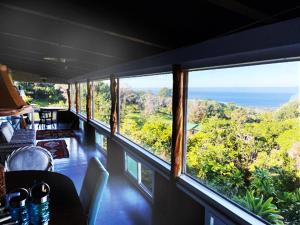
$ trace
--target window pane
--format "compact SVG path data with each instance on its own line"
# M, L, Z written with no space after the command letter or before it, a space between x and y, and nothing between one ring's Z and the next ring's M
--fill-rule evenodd
M159 75L128 78L120 79L120 133L164 160L169 162L170 160L171 137L172 129L172 77L169 73L165 75Z
M96 130L95 132L95 139L96 145L102 149L102 150L107 151L107 138L103 135L99 133Z
M153 172L152 170L148 168L143 165L141 165L141 182L146 188L150 194L152 194L153 188Z
M108 80L105 80L101 81L94 81L93 101L94 107L94 113L93 115L95 120L99 121L103 123L108 126L109 126L110 114L111 104L110 85L110 81Z
M64 84L40 83L28 82L16 81L15 84L20 91L20 93L25 102L29 104L34 104L38 107L46 107L48 106L63 107L67 108L68 106L67 95L67 91L68 85Z
M71 107L72 110L76 110L76 104L75 106L76 100L75 101L76 97L76 93L75 84L71 84L70 87L70 93Z
M126 164L127 172L131 174L135 179L138 179L138 165L137 161L136 161L126 154Z
M80 83L80 113L82 114L86 114L86 104L87 88L87 84L85 83Z
M299 194L300 168L300 139L299 86L299 62L292 62L288 63L282 63L203 71L189 72L187 142L186 165L187 173L203 183L274 224L280 223L293 224L299 222L300 202ZM259 203L260 199L264 204L264 208Z

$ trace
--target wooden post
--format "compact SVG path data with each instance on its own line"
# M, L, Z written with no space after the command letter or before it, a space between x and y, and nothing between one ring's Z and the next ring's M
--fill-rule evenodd
M75 96L76 94L75 99L76 109L76 113L79 113L79 100L80 102L79 97L79 84L77 81L75 84L75 93L76 91Z
M180 65L173 65L173 103L172 107L173 117L172 142L171 161L171 175L173 179L181 175L182 170L183 160L183 152L185 140L183 139L185 138L184 129L186 105L186 99L187 75L187 71L183 70Z
M87 120L93 119L92 118L92 81L88 80L87 83L87 91L86 102L86 106Z
M111 109L110 122L111 134L113 135L116 133L118 125L118 123L119 103L118 104L119 99L118 80L114 75L111 75L110 78L110 84L111 102Z
M71 94L70 93L71 89L71 85L69 82L67 91L68 103L68 110L70 111L72 107L71 98Z

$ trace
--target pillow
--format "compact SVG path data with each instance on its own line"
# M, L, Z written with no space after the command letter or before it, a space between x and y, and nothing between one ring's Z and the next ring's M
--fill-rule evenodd
M11 141L13 134L12 134L10 129L9 126L2 126L1 129L2 136L3 136L5 141L8 143Z
M0 127L1 128L5 126L7 126L11 134L14 135L14 129L11 124L12 123L7 122L3 122Z

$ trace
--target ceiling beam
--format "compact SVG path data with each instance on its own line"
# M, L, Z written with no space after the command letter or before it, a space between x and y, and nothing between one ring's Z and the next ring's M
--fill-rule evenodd
M79 70L87 72L89 72L92 70L83 67L71 66L67 64L63 64L58 62L54 62L41 59L36 59L25 57L24 57L17 55L13 55L4 53L0 53L1 56L6 56L15 59L17 59L29 61L42 63L50 65L54 65L51 67L55 67L55 69L61 70L61 69L57 67L63 67L67 66L67 67L75 70Z
M58 21L66 24L70 24L75 26L94 31L103 33L112 36L122 39L128 40L137 43L157 48L165 50L169 50L171 48L166 46L151 42L134 37L117 33L112 31L102 29L92 26L76 22L47 14L40 12L11 5L2 3L0 3L0 6L13 10L42 17Z
M17 48L9 46L2 46L4 47L0 47L0 50L8 51L12 51L21 52L26 54L30 54L38 56L42 57L41 58L41 59L45 57L45 54L43 54L39 52L34 51L21 48ZM84 60L78 59L77 61L82 64L90 65L95 67L99 67L99 64L89 62Z
M266 18L270 16L267 14L255 9L245 5L235 0L206 0L209 2L220 7L224 8L239 14L255 20L261 20Z
M82 52L96 55L109 58L115 58L121 60L122 60L121 58L111 55L103 53L101 53L89 50L78 48L60 43L49 41L39 39L32 37L27 36L13 33L5 32L0 32L1 36L2 35L8 36L20 39L28 40L37 42L53 46L70 49L73 50L80 51Z
M82 74L82 72L78 72L78 70L59 70L56 68L52 68L45 66L39 67L39 64L30 62L24 63L24 61L19 59L13 59L9 58L2 59L0 56L0 63L8 65L11 69L12 68L19 66L22 66L22 70L28 72L39 71L35 73L37 73L41 74L44 76L49 76L49 77L53 76L58 75L62 77L74 77L74 76Z

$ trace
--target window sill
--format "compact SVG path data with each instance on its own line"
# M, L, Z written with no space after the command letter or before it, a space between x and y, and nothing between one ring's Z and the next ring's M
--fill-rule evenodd
M110 128L106 126L100 122L93 119L92 119L89 121L90 123L95 129L100 130L100 131L103 135L108 136L111 134Z
M245 210L233 203L227 200L223 197L190 177L186 175L181 175L177 181L177 187L205 207L210 209L222 218L223 216L228 220L232 220L238 224L249 225L253 224L258 225L266 225L267 223L260 219L250 212L245 211Z

